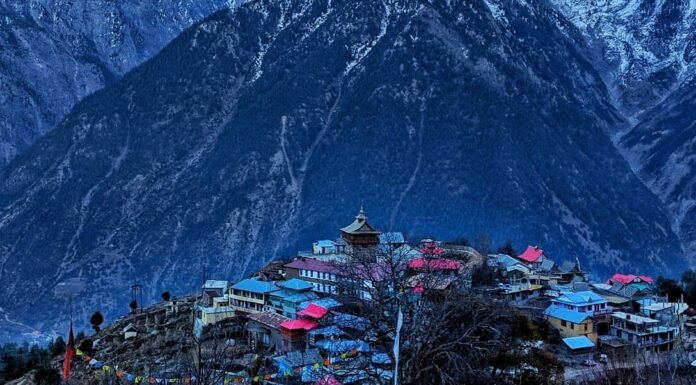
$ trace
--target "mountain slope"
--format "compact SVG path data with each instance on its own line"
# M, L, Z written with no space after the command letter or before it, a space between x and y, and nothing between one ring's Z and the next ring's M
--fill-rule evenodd
M696 79L686 83L655 108L645 114L644 120L619 140L619 144L631 158L633 164L652 191L661 199L670 210L673 230L682 238L683 247L687 255L696 256Z
M693 128L694 117L694 101L693 88L696 84L696 2L687 0L629 0L607 1L551 0L582 32L594 53L596 66L601 70L614 98L614 103L632 124L611 133L618 147L645 183L669 209L670 220L673 228L680 238L684 250L693 262L696 257L696 219L693 206L696 189L693 182L693 144L696 132Z
M689 0L550 0L582 33L594 53L596 62L615 97L615 102L634 122L640 113L653 107L683 83L696 75L696 2Z
M576 30L554 11L539 3L484 0L428 3L414 0L261 0L218 13L183 33L159 54L117 82L80 102L59 126L18 157L0 174L0 251L1 307L14 310L12 316L38 328L50 329L54 321L32 311L39 305L48 314L59 316L61 304L52 294L54 285L79 276L88 283L80 299L83 320L94 308L126 310L131 282L146 283L146 294L154 299L161 288L193 290L204 270L217 277L233 279L273 258L289 255L316 238L333 237L363 203L376 227L449 238L488 232L494 241L539 244L558 260L579 256L587 268L601 275L620 268L666 274L684 263L680 248L658 201L636 178L604 133L624 124L611 107L603 82L577 47Z
M15 1L0 0L0 90L0 160L0 167L30 144L40 135L53 128L78 101L97 90L155 54L168 42L188 26L227 4L233 5L235 0L188 0L139 2L131 0L119 1L86 0L73 2L53 0L37 0Z

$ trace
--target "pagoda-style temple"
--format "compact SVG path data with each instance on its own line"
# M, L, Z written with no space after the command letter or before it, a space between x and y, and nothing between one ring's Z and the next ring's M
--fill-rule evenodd
M355 218L354 222L347 226L341 229L341 236L350 248L367 248L379 245L380 241L379 237L381 232L373 227L368 222L368 218L365 214L364 209L361 207L359 214Z

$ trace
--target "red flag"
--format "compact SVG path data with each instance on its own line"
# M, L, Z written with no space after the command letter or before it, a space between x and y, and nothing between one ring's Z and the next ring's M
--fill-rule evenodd
M69 333L65 356L63 366L63 379L65 380L69 379L71 371L71 366L72 360L76 353L74 337L73 332L73 328L72 321L71 319Z

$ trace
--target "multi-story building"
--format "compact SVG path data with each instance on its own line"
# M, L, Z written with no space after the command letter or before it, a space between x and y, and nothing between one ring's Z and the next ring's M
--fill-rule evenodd
M337 294L338 276L338 270L333 263L305 257L300 257L284 266L286 273L288 279L298 278L308 282L313 285L313 290L320 293L333 294Z
M664 351L673 349L678 333L678 328L665 326L658 320L638 315L621 312L616 312L611 315L612 324L611 322L610 334L639 348L654 351Z
M562 338L584 336L588 338L595 344L598 338L592 318L588 314L551 304L544 312L547 320L551 326L558 330Z
M270 293L281 289L272 281L262 281L255 278L250 278L239 282L231 286L230 291L230 300L231 305L236 311L240 311L248 313L254 313L261 312L268 303Z
M566 292L557 298L553 299L552 303L562 308L565 308L586 314L592 317L611 313L612 310L605 299L592 291L582 291L578 292Z
M269 307L279 314L292 319L296 318L300 305L304 302L318 299L318 295L312 291L314 286L310 283L300 279L294 278L284 282L277 283L281 290L274 291L269 294Z

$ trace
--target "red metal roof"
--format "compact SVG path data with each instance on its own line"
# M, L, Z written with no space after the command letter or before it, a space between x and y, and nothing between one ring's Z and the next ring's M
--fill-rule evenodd
M649 284L653 283L653 279L651 277L643 275L639 275L638 277L643 281Z
M617 282L622 284L627 285L634 282L637 278L641 281L649 284L653 283L653 279L649 276L641 275L637 276L632 274L627 274L615 273L609 280L610 283L614 283Z
M337 269L332 264L327 262L309 258L301 257L285 265L286 268L302 269L335 274Z
M637 275L616 273L609 280L610 283L618 282L624 285L627 285L631 283L637 278L639 277L635 276Z
M315 329L319 324L315 321L307 319L298 319L296 320L292 320L286 321L280 324L280 327L289 330L304 330L309 331Z
M446 270L459 270L461 267L461 263L457 261L449 259L441 258L443 259L434 259L419 258L411 260L408 264L409 268L416 269L423 269Z
M430 242L420 249L421 254L428 255L440 255L444 253L444 250L436 245L434 242Z
M301 316L308 316L315 319L320 319L328 313L328 309L325 308L312 303L307 306L307 308L296 313Z
M526 250L521 254L517 257L517 258L527 262L532 263L538 261L539 259L543 254L544 253L542 249L536 246L528 246Z

